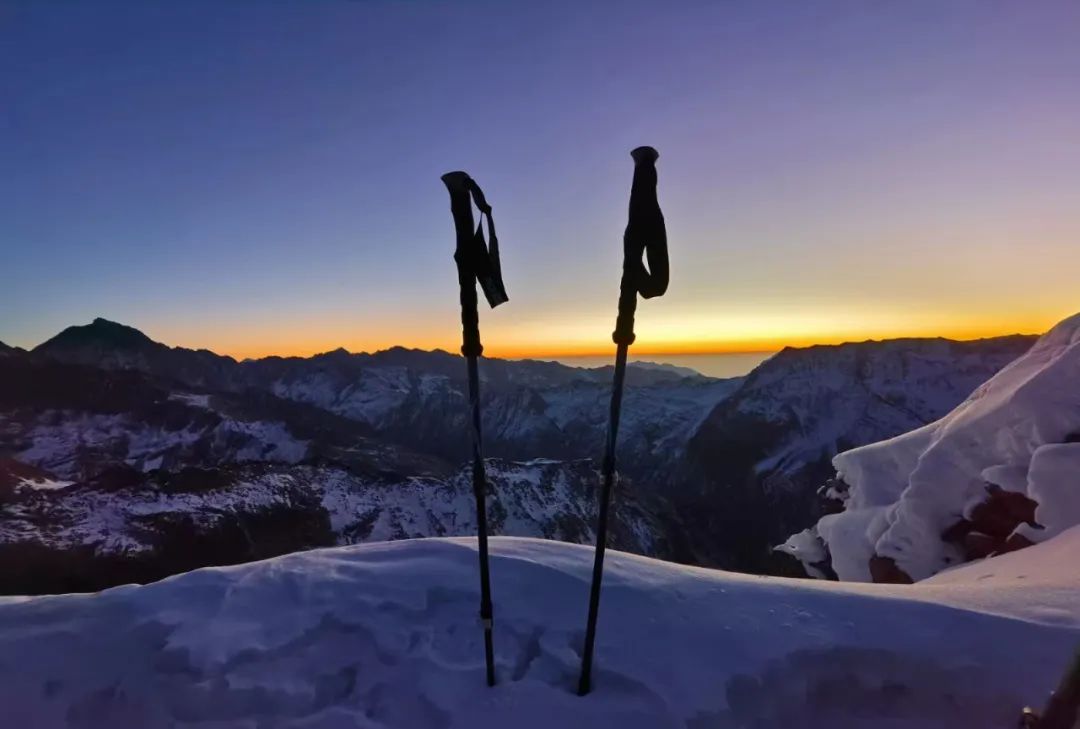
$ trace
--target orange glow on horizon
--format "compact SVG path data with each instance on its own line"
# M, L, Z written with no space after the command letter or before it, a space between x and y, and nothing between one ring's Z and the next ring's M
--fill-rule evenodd
M651 344L640 335L632 350L637 355L708 355L773 353L787 347L801 348L817 345L836 345L848 342L905 338L928 338L941 337L961 341L1017 334L1040 334L1048 329L1049 325L1032 324L1024 326L971 326L939 331L917 328L869 331L864 334L845 335L841 334L816 336L812 335L737 339L707 339L672 341ZM461 344L452 341L376 342L339 342L321 337L289 346L279 346L255 344L243 347L216 347L203 344L197 346L242 360L272 356L291 357L307 357L341 348L353 353L376 352L399 346L430 351L438 349L457 354ZM495 342L485 343L485 355L504 359L551 359L606 356L614 353L615 345L609 342L599 341L571 345L501 346Z

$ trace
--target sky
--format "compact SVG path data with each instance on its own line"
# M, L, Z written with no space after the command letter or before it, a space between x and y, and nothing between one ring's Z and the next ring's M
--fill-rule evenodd
M488 355L545 356L610 353L634 146L658 148L659 195L667 221L672 273L668 295L638 304L637 353L767 351L785 346L903 336L975 337L1045 330L1080 306L1080 2L797 2L359 2L172 3L0 2L0 340L26 347L99 316L136 326L157 340L244 357L407 346L456 350L461 346L453 229L441 173L464 168L481 184L494 208L510 302L479 314Z

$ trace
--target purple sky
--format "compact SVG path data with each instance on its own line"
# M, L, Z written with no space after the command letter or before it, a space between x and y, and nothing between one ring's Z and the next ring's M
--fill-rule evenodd
M671 239L672 281L669 295L639 307L638 346L655 351L773 348L781 344L913 334L977 335L1044 328L1080 308L1080 3L1072 2L860 2L544 3L489 2L61 3L0 2L0 223L4 284L0 289L0 341L31 347L67 325L102 316L138 326L159 340L242 355L406 346L459 346L451 220L439 174L458 167L473 173L495 207L511 303L480 316L490 354L604 351L613 324L633 146L648 143L660 149L660 192Z

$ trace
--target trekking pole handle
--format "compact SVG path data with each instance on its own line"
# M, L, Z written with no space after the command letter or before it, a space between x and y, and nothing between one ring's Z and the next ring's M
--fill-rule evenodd
M471 192L475 184L466 172L454 171L444 174L441 178L450 193L451 211L454 220L456 236L456 244L454 256L457 266L460 290L460 299L463 336L462 354L467 357L482 355L483 347L480 340L476 286L476 278L471 259L470 250L474 223L471 199Z
M479 186L468 174L462 171L452 171L441 176L450 196L456 235L455 259L458 271L463 332L462 354L468 357L478 357L484 351L479 337L476 283L480 284L490 305L494 308L508 299L502 279L498 248L491 208ZM485 243L480 228L474 228L473 203L487 220L490 247Z
M669 281L669 265L665 222L657 198L657 177L656 164L659 154L653 147L641 146L630 152L635 164L631 190L628 222L624 235L624 254L617 321L612 341L629 346L635 341L634 318L636 310L636 298L638 294L647 299L663 295L667 289Z

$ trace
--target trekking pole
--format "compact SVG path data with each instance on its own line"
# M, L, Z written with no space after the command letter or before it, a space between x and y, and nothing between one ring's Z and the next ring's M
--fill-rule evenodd
M508 300L502 280L497 241L491 211L480 188L464 171L454 171L440 177L449 191L456 232L456 248L454 256L458 272L463 333L462 353L467 361L469 393L474 496L476 501L481 598L480 616L484 634L487 685L495 686L493 638L493 610L489 572L486 501L487 484L482 449L478 362L483 350L479 335L476 285L478 281L492 309ZM473 227L473 202L487 220L490 248L485 243L481 226Z
M1040 716L1030 709L1026 707L1020 726L1026 729L1074 729L1080 716L1080 651L1073 659L1056 691L1052 695L1044 712Z
M592 663L607 535L611 494L616 476L615 453L628 349L635 339L633 328L638 293L645 299L663 295L668 287L669 271L665 223L656 195L657 175L655 164L659 154L652 147L642 146L630 152L635 164L630 199L628 224L624 234L624 256L617 319L613 340L617 345L609 421L602 470L602 487L600 496L594 565L591 584L589 609L578 692L582 697L590 691ZM648 256L648 270L643 263L642 255Z

